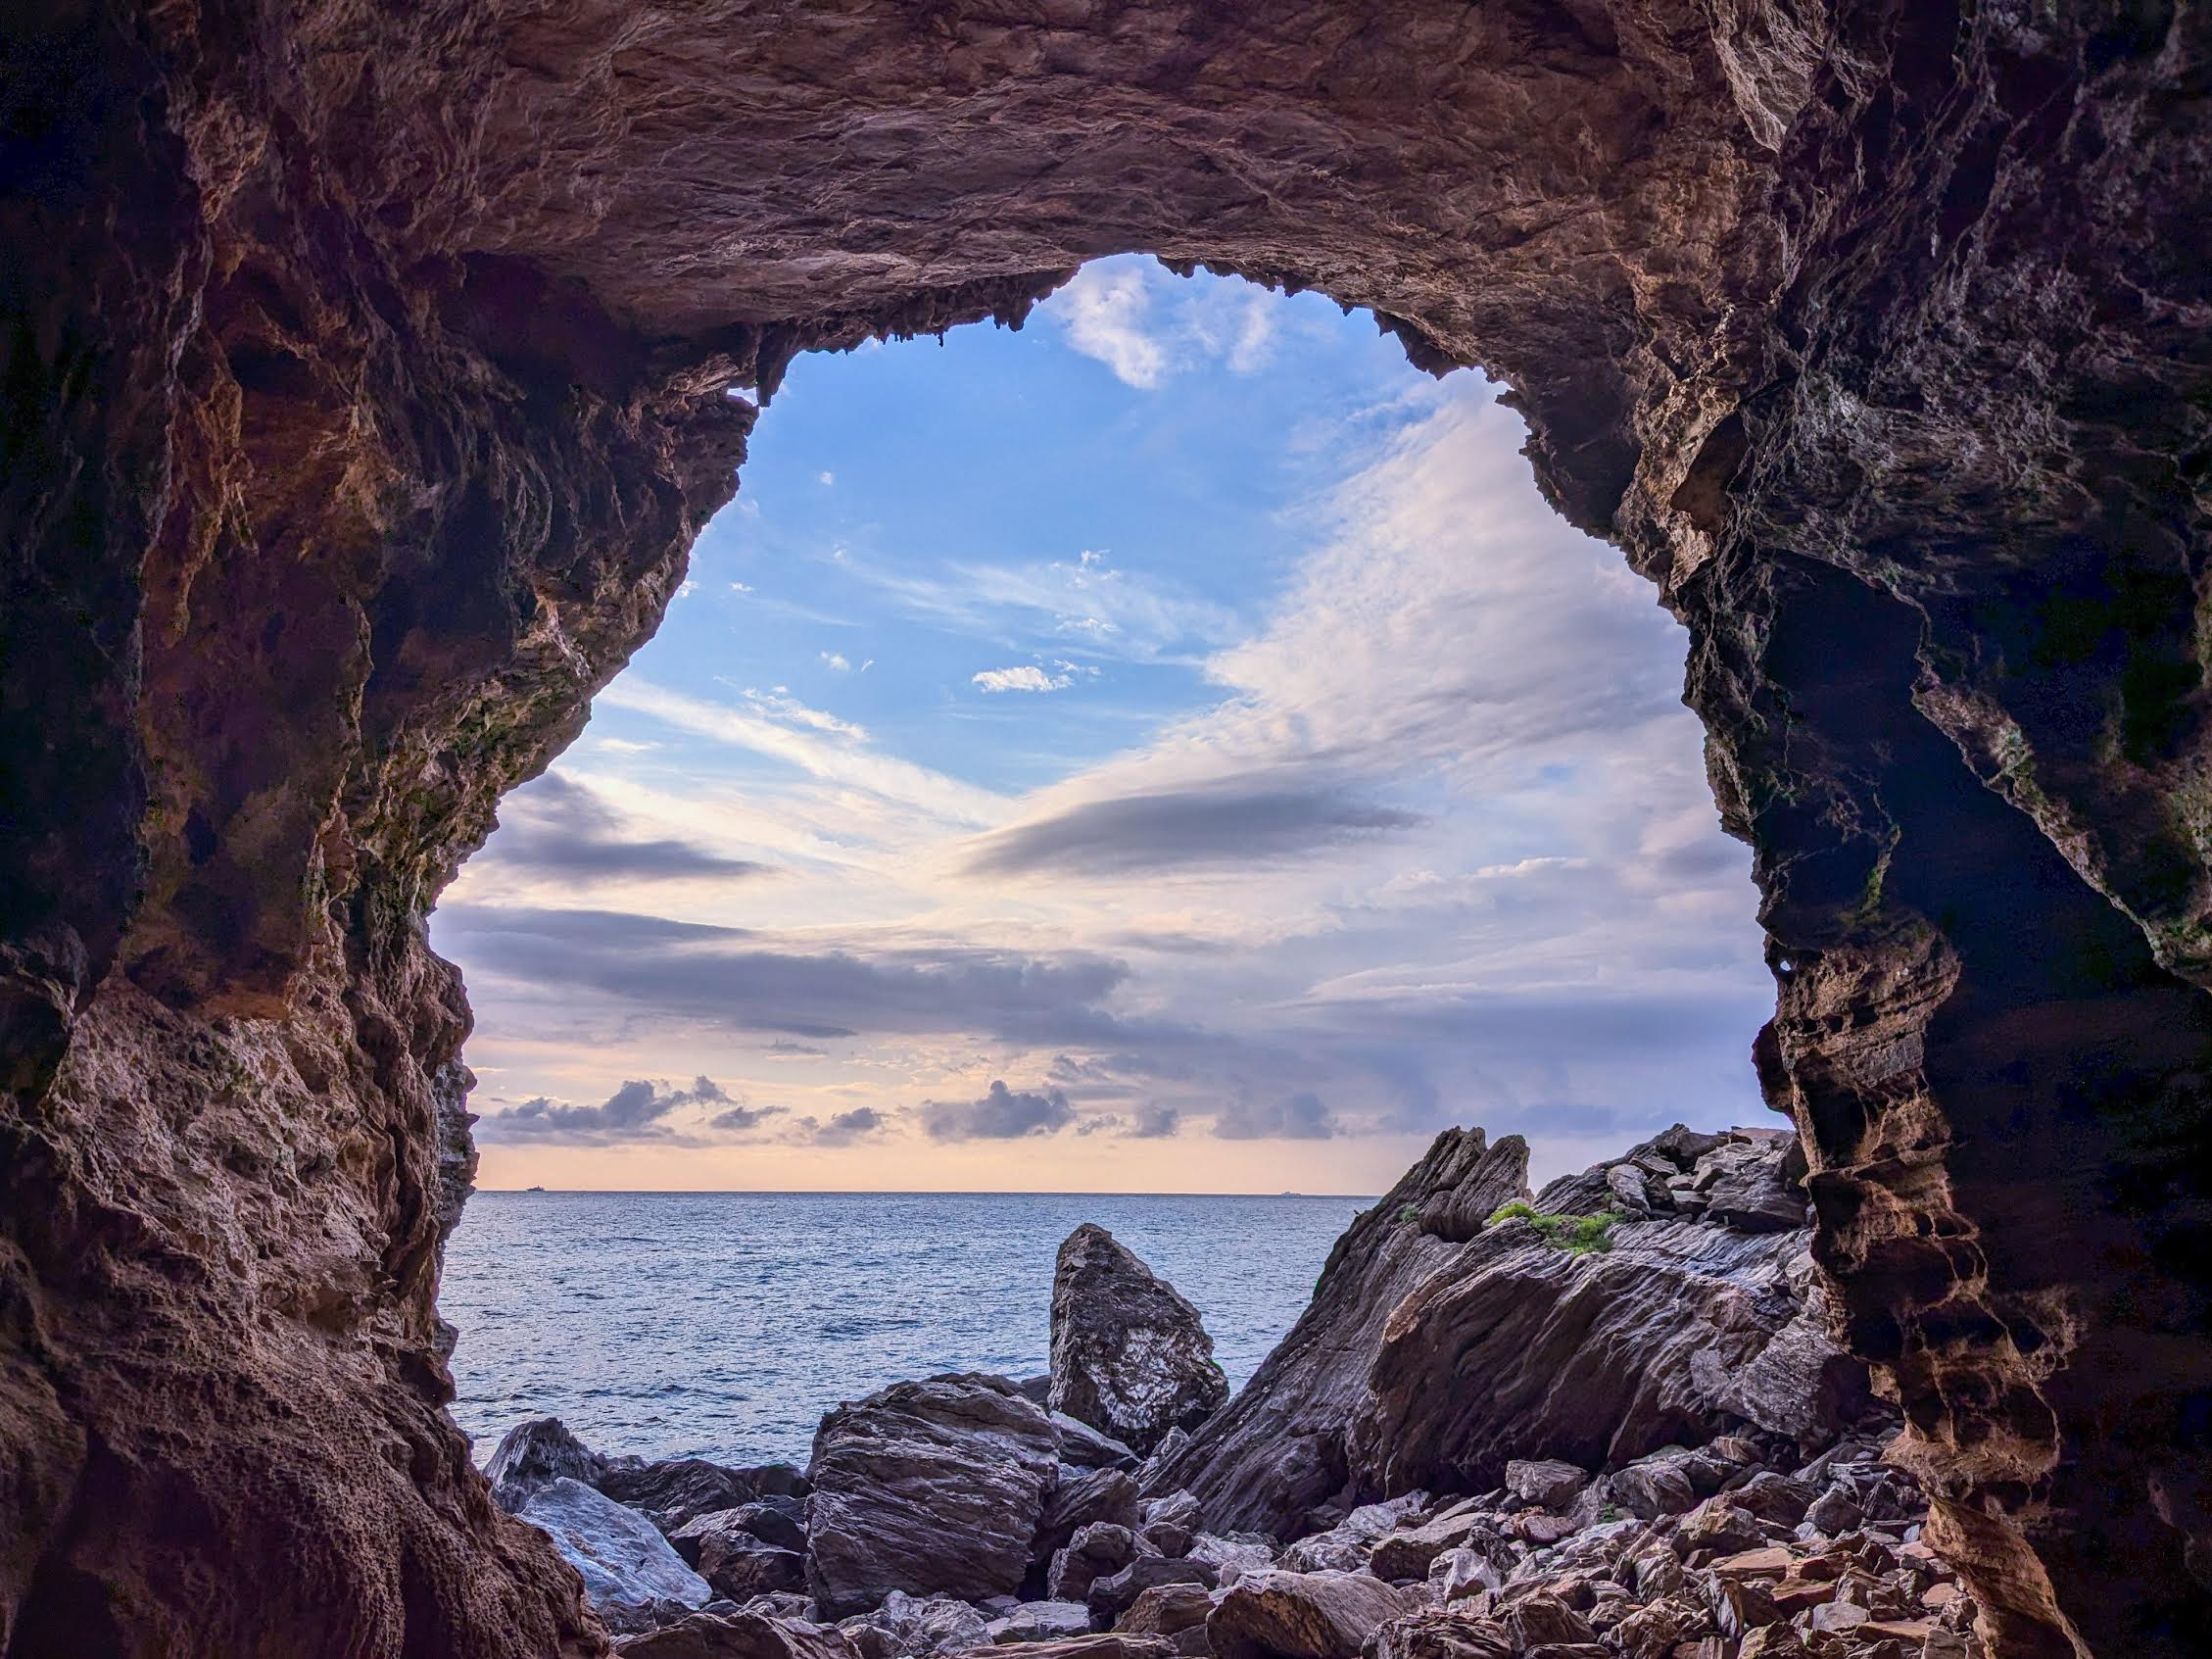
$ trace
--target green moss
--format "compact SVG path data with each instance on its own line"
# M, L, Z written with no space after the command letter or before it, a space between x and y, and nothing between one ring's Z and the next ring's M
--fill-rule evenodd
M1420 1216L1420 1211L1418 1205L1408 1202L1401 1206L1398 1218L1401 1223L1410 1224L1418 1222Z
M1525 1201L1515 1200L1498 1208L1489 1219L1491 1223L1514 1219L1528 1220L1545 1239L1570 1255L1581 1255L1609 1250L1611 1246L1611 1229L1624 1218L1618 1211L1603 1211L1588 1215L1543 1214Z

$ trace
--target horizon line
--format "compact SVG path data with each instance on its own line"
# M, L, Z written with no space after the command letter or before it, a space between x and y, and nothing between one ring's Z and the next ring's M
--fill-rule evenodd
M1316 1193L1291 1190L1229 1192L1092 1190L874 1189L583 1188L535 1186L527 1187L472 1187L470 1196L485 1195L526 1195L536 1193L599 1195L893 1196L996 1196L1113 1197L1159 1196L1278 1198L1285 1197L1360 1200L1379 1198L1381 1194Z

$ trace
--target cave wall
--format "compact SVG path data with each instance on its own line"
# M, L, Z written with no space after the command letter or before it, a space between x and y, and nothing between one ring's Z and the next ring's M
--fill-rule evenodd
M0 32L0 1650L148 1654L537 1654L602 1650L569 1570L491 1506L452 1424L434 1291L454 1215L466 1001L421 938L424 907L661 615L697 530L733 490L753 407L795 352L1022 312L1086 257L1138 248L1371 306L1425 367L1477 363L1515 386L1540 486L1570 519L1616 541L1693 634L1689 683L1726 822L1755 847L1779 1005L1755 1055L1769 1098L1800 1122L1847 1335L1907 1410L1904 1442L2005 1654L2180 1654L2212 1620L2212 1345L2206 1342L2212 952L2203 612L2212 306L2192 228L2205 210L2207 22L2182 7L1662 0L1209 4L1207 0L842 0L838 4L29 0Z

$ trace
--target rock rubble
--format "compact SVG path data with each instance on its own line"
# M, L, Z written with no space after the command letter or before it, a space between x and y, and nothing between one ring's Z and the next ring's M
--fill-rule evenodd
M1097 1408L1114 1391L1060 1391L1107 1330L1135 1328L1131 1308L1182 1332L1161 1376L1199 1377L1207 1346L1193 1310L1100 1229L1078 1230L1056 1274L1053 1391L1154 1452L1139 1468L1130 1446L1001 1378L958 1373L891 1386L826 1416L807 1472L599 1457L550 1419L519 1425L490 1460L501 1500L548 1531L581 1500L664 1532L673 1580L609 1577L604 1512L590 1542L553 1535L634 1659L911 1659L1011 1648L1028 1659L1983 1659L1974 1602L1925 1537L1929 1504L1911 1476L1880 1460L1895 1426L1825 1334L1827 1311L1806 1262L1803 1166L1789 1138L1755 1131L1698 1134L1679 1128L1528 1197L1520 1144L1454 1130L1338 1243L1307 1317L1230 1407L1174 1423ZM1209 1498L1170 1480L1211 1448L1262 1488ZM1276 1399L1289 1455L1260 1456L1260 1427ZM1088 1281L1110 1305L1084 1316L1074 1304ZM1310 1456L1331 1423L1335 1462ZM1286 1526L1252 1528L1248 1516L1289 1512ZM1376 1318L1358 1296L1394 1297Z

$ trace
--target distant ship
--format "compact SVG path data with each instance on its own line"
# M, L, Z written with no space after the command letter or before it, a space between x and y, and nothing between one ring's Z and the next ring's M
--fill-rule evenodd
M532 1186L524 1191L531 1193L542 1193L547 1190L542 1186Z

